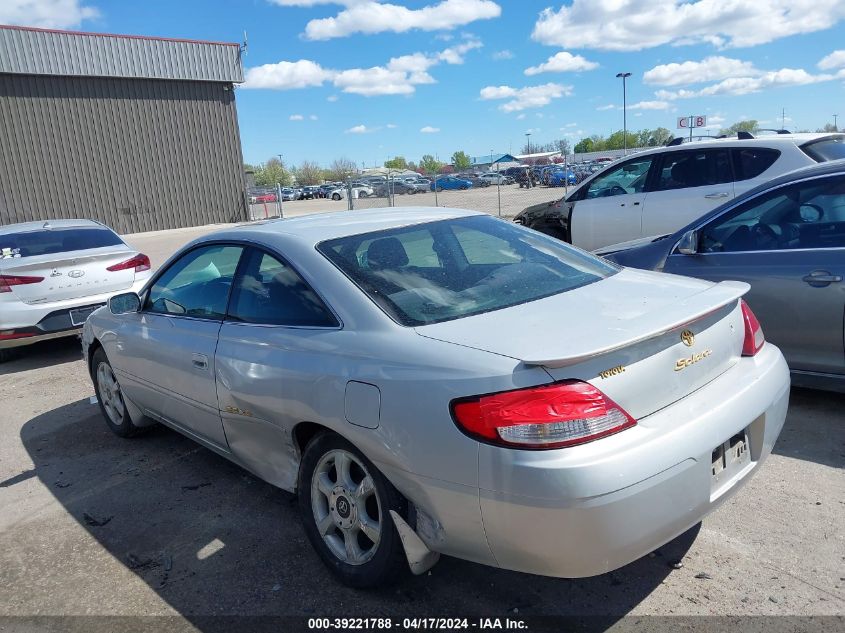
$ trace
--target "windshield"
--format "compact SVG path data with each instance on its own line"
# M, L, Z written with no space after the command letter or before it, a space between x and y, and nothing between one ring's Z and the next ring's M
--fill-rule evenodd
M845 159L845 136L839 136L822 139L805 144L801 149L812 158L818 162L822 162L840 159Z
M554 295L604 279L618 271L614 266L552 238L518 225L486 216L472 216L344 237L320 243L317 248L389 315L404 326L426 325L501 309Z
M83 228L76 227L65 229L47 229L0 235L0 258L20 258L114 246L123 244L122 240L112 231L106 228L99 227Z

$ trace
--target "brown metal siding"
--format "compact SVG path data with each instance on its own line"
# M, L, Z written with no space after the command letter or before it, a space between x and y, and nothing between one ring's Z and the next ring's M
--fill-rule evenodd
M241 151L234 95L231 84L205 82L13 75L0 74L0 224L55 218L93 218L108 224L120 233L127 233L241 220L245 218L244 184Z

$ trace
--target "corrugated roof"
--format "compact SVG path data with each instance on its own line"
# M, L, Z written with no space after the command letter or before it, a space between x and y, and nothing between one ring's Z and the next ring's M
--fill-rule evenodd
M40 75L107 77L233 82L244 82L239 44L123 35L75 32L0 25L0 73Z

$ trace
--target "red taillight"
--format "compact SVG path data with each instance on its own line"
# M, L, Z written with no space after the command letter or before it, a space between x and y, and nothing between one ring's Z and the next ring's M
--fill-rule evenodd
M457 425L470 435L486 441L517 448L561 448L589 442L618 432L635 425L636 421L618 405L589 383L578 381L569 381L556 384L494 394L454 402L452 408Z
M744 338L742 352L742 356L754 356L763 346L765 342L765 338L760 324L753 312L744 300L741 300L741 306L745 328Z
M145 255L140 253L139 254L123 262L107 267L107 270L112 272L130 269L134 269L135 272L140 272L150 270L151 267L149 258Z
M30 337L34 336L34 333L28 332L17 332L14 330L8 330L4 331L0 331L0 340L9 340Z
M0 293L11 292L11 287L14 286L39 283L45 279L43 277L31 276L20 276L0 275Z

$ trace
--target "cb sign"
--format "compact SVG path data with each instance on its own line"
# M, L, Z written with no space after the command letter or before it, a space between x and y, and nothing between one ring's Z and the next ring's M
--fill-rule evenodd
M706 116L702 115L694 116L679 117L677 121L677 127L680 129L686 129L697 128L706 126Z

